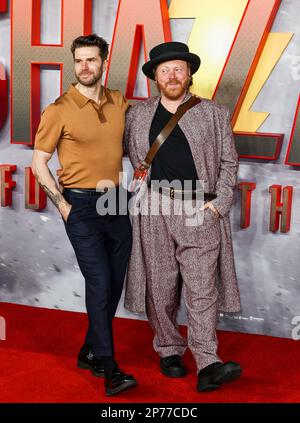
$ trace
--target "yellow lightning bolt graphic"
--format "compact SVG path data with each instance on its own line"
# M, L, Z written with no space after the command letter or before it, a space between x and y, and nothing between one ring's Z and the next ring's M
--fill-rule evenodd
M231 46L247 4L247 0L203 0L172 0L169 9L169 15L170 19L183 18L196 18L188 41L189 49L201 57L201 66L198 72L194 75L192 91L203 97L212 98ZM236 131L256 132L268 116L268 112L253 112L249 110L292 37L293 33L271 33L268 38L253 77L234 128Z
M267 80L276 64L293 36L293 33L270 33L257 66L250 85L240 111L238 118L234 127L234 130L239 131L252 132L256 132L270 114L267 112L254 112L249 110Z
M169 9L169 18L196 18L188 42L190 51L199 55L201 59L201 66L199 70L193 77L193 84L192 91L202 97L211 98L214 92L227 57L247 4L247 0L176 0L172 0Z

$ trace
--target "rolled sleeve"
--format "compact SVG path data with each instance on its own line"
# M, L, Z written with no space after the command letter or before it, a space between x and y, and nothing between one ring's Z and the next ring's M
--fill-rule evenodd
M38 129L36 134L34 147L38 150L53 154L58 144L62 134L63 128L59 115L55 105L51 104L43 111Z

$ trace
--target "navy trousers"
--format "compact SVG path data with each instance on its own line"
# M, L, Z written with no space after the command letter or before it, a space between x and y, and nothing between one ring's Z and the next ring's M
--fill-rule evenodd
M121 206L118 200L116 204L117 214L98 215L96 207L100 194L93 192L83 194L64 189L64 197L72 206L71 211L65 224L66 231L74 250L81 271L85 279L85 298L89 324L86 336L85 342L91 345L93 354L99 356L114 356L112 321L115 314L122 291L128 261L131 249L132 240L131 225L128 214L120 215ZM126 209L128 197L126 193ZM124 210L124 200L122 206Z

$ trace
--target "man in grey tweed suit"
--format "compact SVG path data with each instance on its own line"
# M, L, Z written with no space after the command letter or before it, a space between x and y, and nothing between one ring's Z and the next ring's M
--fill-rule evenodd
M197 388L199 392L217 389L222 383L236 380L241 374L241 366L234 361L223 362L217 354L216 324L218 311L235 312L241 310L235 271L229 218L228 214L232 205L238 166L238 160L231 129L229 112L225 107L202 98L200 103L188 110L180 120L154 158L150 171L149 187L155 181L171 183L175 180L183 184L183 190L173 190L167 185L159 190L158 199L162 203L167 199L175 204L185 202L185 182L190 181L190 203L197 195L198 181L203 181L204 190L203 223L196 225L187 225L187 213L177 213L175 205L167 216L161 210L158 214L142 213L133 216L133 247L128 269L125 300L125 307L134 312L146 312L155 334L153 343L155 351L160 355L160 371L167 377L185 377L186 371L182 357L188 345L194 357L197 367ZM145 158L150 146L180 105L191 97L189 90L192 76L200 67L200 57L189 52L188 45L176 42L159 44L150 51L150 59L143 67L144 74L156 82L160 95L138 103L128 111L126 121L125 142L132 165L135 169ZM188 322L188 340L179 333L176 319L182 290L186 307ZM148 207L151 208L151 190L147 188Z

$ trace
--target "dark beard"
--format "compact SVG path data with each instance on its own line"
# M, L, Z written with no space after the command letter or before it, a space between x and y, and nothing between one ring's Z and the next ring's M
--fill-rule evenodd
M103 67L101 64L101 66L98 73L95 75L94 75L92 79L88 81L81 80L79 76L75 74L75 76L78 82L82 85L88 87L92 87L96 85L102 77L103 71Z
M89 87L95 86L101 78L102 76L102 74L96 74L98 75L94 75L94 76L91 80L87 81L80 79L80 76L75 75L76 78L79 83L84 86Z

